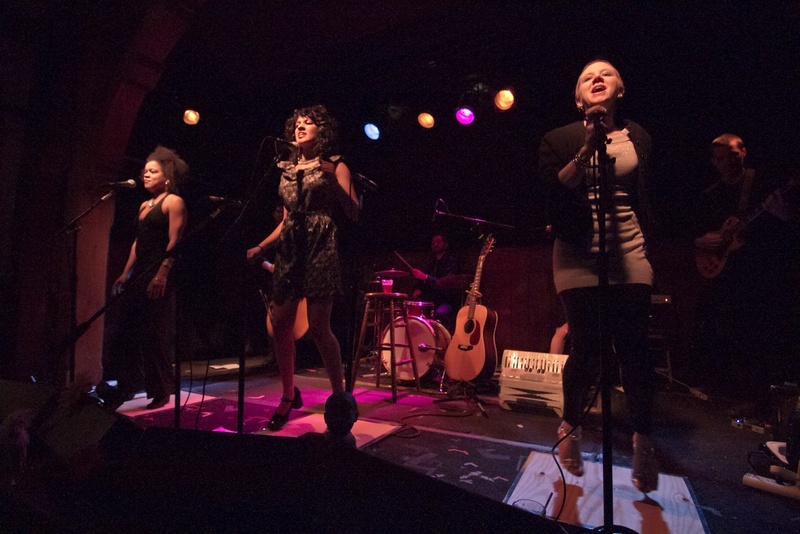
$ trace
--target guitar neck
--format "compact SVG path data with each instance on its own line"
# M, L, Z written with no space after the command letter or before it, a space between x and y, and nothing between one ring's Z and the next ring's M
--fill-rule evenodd
M468 318L471 321L474 317L477 301L484 262L494 243L494 238L489 235L485 241L478 259L474 280L470 287L467 299L467 306L469 307Z
M473 283L471 284L469 293L467 298L467 302L469 309L468 318L473 320L477 301L477 295L479 290L484 260L486 256L480 256Z
M729 235L731 238L758 218L762 214L767 210L766 200L755 207L744 216L734 225L726 233L724 237L728 239ZM772 194L778 193L783 194L789 191L796 184L792 178L785 186L775 189Z

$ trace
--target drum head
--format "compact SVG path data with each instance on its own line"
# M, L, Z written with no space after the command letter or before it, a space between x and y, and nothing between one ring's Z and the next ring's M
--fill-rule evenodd
M424 318L408 316L408 329L410 337L410 344L413 345L418 374L421 379L431 371L431 366L436 355L436 350L419 350L421 344L430 347L437 347L437 339L432 326ZM413 370L410 363L396 368L398 382L409 383L414 383ZM406 344L406 328L403 324L402 318L396 318L394 322L395 328L395 344ZM396 347L394 351L395 361L405 360L411 356L408 347ZM381 350L381 358L385 369L391 373L391 351L387 348ZM383 333L382 343L386 345L390 343L390 328L388 324Z

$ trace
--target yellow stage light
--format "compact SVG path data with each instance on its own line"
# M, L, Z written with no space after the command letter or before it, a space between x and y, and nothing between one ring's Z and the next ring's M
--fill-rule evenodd
M503 111L507 110L513 106L514 102L514 96L511 90L507 89L504 89L497 92L494 98L494 104L496 108Z
M188 109L184 112L183 121L188 125L195 125L199 122L200 118L200 113L194 110Z
M418 115L418 123L423 127L429 129L433 127L435 122L433 117L430 113L423 112Z

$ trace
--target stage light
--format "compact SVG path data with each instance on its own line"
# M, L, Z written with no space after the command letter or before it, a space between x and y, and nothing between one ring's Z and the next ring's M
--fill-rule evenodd
M463 125L467 125L471 124L474 120L474 112L470 108L466 107L462 107L457 110L455 115L456 119L459 123Z
M419 124L424 128L429 129L433 127L435 123L434 117L430 113L424 112L419 114L417 119Z
M194 110L188 109L183 113L183 121L188 125L195 125L199 122L200 118L200 113Z
M508 110L513 106L515 99L514 95L511 90L507 89L499 90L495 95L494 100L494 104L496 108L502 111Z
M375 140L379 139L380 135L380 130L375 124L371 123L367 123L364 127L364 131L366 136L371 140Z
M398 120L404 115L404 110L401 106L394 104L387 106L387 112L390 118L394 120Z

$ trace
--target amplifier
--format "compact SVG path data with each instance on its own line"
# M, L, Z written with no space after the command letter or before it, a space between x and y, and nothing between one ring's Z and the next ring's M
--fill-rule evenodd
M500 390L499 397L501 408L508 410L549 409L553 411L560 417L563 412L562 371L568 356L563 354L557 354L510 350L505 350L503 353L501 373L499 379ZM591 409L592 413L600 413L599 394L596 403Z

